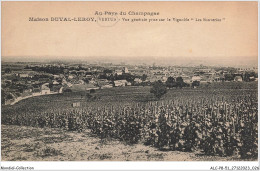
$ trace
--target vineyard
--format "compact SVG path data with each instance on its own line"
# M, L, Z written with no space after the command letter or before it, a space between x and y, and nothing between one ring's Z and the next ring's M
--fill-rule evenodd
M235 87L218 89L209 87L198 89L171 89L161 100L156 101L149 92L149 87L128 87L116 89L102 90L96 92L93 99L87 99L84 92L74 92L66 94L46 96L39 98L26 99L13 106L6 106L2 107L2 124L11 125L19 125L36 127L61 128L70 131L81 131L85 129L90 129L92 133L104 140L115 139L122 141L128 144L140 143L158 148L160 150L174 150L191 152L200 150L206 155L230 156L237 155L242 159L257 158L258 144L258 103L256 83L252 86L239 85L237 89ZM80 107L72 107L71 102L80 102Z

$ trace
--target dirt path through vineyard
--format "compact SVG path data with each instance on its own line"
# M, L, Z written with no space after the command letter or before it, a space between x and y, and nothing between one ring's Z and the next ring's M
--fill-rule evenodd
M87 130L81 133L75 132L69 132L59 129L53 129L45 128L45 129L21 126L2 125L1 130L1 142L2 148L1 155L3 161L206 161L204 160L213 161L218 161L237 160L234 158L228 158L213 156L212 157L200 155L200 152L193 153L174 151L159 151L158 149L140 144L131 145L127 145L116 140L107 141L103 142L98 138L94 136Z

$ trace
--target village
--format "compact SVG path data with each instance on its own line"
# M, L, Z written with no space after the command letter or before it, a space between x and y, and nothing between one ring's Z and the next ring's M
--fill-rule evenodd
M64 92L77 91L87 91L117 87L130 86L149 86L160 79L165 84L170 77L183 81L185 86L190 87L195 82L202 84L210 84L214 82L227 82L258 81L257 68L239 68L207 67L202 65L195 67L169 66L143 65L135 65L104 63L85 64L71 63L51 63L2 63L2 78L1 82L2 86L2 105L12 105L19 101L30 97L54 94L59 94Z

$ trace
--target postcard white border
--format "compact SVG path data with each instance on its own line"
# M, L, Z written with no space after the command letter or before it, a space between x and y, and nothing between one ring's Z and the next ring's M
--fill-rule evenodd
M38 171L49 170L57 170L55 171L64 170L109 170L113 171L122 170L151 170L149 171L158 170L183 170L181 171L188 170L203 171L210 170L211 167L216 167L218 168L222 166L224 167L227 166L230 168L233 166L247 166L252 167L256 166L259 167L260 165L259 158L260 160L260 150L258 146L258 161L253 162L251 161L221 162L216 161L214 162L202 161L204 162L198 161L193 161L173 162L169 161L159 162L151 162L153 161L141 162L136 161L134 162L102 162L104 161L92 162L87 161L81 162L71 161L49 162L31 162L23 161L25 162L9 161L0 161L0 167L10 167L15 168L11 170L18 170L17 168L26 167L34 167L34 170L40 170ZM258 0L227 0L230 1L258 1L258 67L260 65L259 58L259 27L260 23L259 22L260 14L259 10L260 4ZM96 1L121 1L119 0L93 0ZM0 0L3 1L26 1L24 0ZM181 0L184 1L205 1L203 0ZM47 1L45 0L25 0L28 1ZM226 0L206 0L209 1L228 1ZM258 93L260 89L260 84L258 80ZM57 1L72 1L70 0L54 0ZM77 1L91 1L89 0L74 0ZM258 145L260 136L258 132ZM1 4L0 6L0 18L1 16ZM152 0L141 0L144 1L154 1ZM260 73L260 69L258 68L258 74ZM258 94L258 100L260 97L259 92ZM141 1L139 0L130 0L133 1ZM258 102L258 110L260 106ZM258 123L258 131L260 127ZM163 0L156 0L159 1L165 1ZM173 1L179 1L177 0L170 0ZM0 118L0 124L1 122L1 116ZM0 26L1 28L1 22Z

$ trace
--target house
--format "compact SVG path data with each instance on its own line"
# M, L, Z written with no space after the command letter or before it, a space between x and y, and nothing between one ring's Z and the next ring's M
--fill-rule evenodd
M49 94L50 94L50 88L48 87L49 85L49 83L46 83L42 85L41 88L41 93L42 95Z
M74 102L76 103L72 103L72 107L80 107L80 102Z
M58 93L62 93L63 91L63 87L61 87L58 92Z
M57 85L60 83L55 80L52 80L52 84Z
M183 82L187 83L191 83L191 81L190 77L181 77L183 78Z
M32 88L27 88L29 89L25 89L24 88L23 93L27 93L32 92Z
M103 79L99 79L97 83L98 85L101 89L108 88L112 88L113 86L112 82L107 81L109 80Z
M142 83L142 80L139 78L135 78L134 81L136 83Z
M19 80L15 83L18 84L25 85L26 83L26 81L24 80Z
M101 89L110 88L114 87L113 86L112 84L109 84L101 86Z
M221 76L216 76L214 77L214 81L218 82L222 81L226 80L225 79L224 75L219 75Z
M61 85L53 85L51 89L52 92L57 93L62 93L63 91L63 86Z
M61 77L59 75L55 75L54 73L53 78L55 79Z
M249 77L250 82L251 81L255 81L255 77L254 76L250 76L252 77Z
M67 84L67 83L66 79L62 79L62 85Z
M81 75L82 76L86 75L86 71L84 70L79 70L81 71L77 71L77 75Z
M45 83L51 81L49 78L39 78L38 82L39 80L39 82L44 84Z
M209 80L204 77L203 76L200 80L201 83L207 83L208 81Z
M75 74L69 74L68 79L73 79L77 77Z
M120 87L125 86L127 85L127 81L125 80L118 80L114 81L115 88L116 87Z
M20 78L28 78L29 76L29 74L25 73L21 73L19 74L18 74Z
M130 72L129 71L127 67L124 67L122 72L126 74Z
M126 86L131 86L133 84L130 82L126 82Z
M73 84L69 82L66 84L68 87L72 87L73 85Z
M243 81L241 76L235 76L234 81L238 82L242 82Z
M41 89L39 88L34 88L32 92L33 97L34 96L38 96L41 95Z
M93 76L91 75L86 75L85 78L90 79L92 79Z
M196 81L200 81L201 79L201 77L199 76L193 76L192 78L192 82Z
M97 81L94 79L92 79L88 82L92 84L97 84Z
M123 74L122 70L117 70L114 72L118 75L122 75Z
M159 78L152 76L154 77L149 77L149 81L151 82L155 82L161 79L157 79Z
M161 77L161 81L165 83L167 81L167 77L163 76Z

